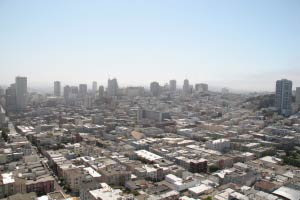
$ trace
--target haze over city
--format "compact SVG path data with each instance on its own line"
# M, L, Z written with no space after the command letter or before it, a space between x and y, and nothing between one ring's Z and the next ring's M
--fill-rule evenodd
M277 0L233 1L85 1L61 1L57 0L45 1L13 1L0 1L0 85L8 85L13 81L15 76L20 75L28 77L29 87L51 88L54 80L59 80L64 84L73 84L86 83L91 84L91 80L96 80L104 86L108 78L118 78L119 86L149 86L150 81L159 81L162 85L172 79L176 79L179 86L186 77L191 83L206 82L215 87L227 87L237 90L254 91L274 91L274 81L281 78L292 79L295 85L300 85L300 2L296 0L282 1Z
M95 0L0 0L0 200L300 200L300 0Z

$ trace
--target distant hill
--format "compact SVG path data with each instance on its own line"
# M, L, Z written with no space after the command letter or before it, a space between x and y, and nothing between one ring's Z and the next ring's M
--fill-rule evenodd
M250 104L251 106L252 107L257 110L264 108L266 108L274 106L275 102L275 94L268 94L264 95L253 97L248 98L244 103Z

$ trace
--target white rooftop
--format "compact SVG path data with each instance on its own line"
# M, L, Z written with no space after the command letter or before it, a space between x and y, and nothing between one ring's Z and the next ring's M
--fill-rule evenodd
M283 161L281 159L271 156L266 156L259 159L265 162L273 163L274 164L278 164L276 163Z
M89 173L89 175L90 175L95 178L100 177L101 177L101 174L100 174L92 168L91 167L87 167L83 169Z
M189 191L194 193L197 194L201 194L208 190L212 189L212 187L204 184L201 184L201 185L194 187L188 189Z
M4 173L2 174L3 180L3 184L5 184L14 183L15 181L13 177L13 173L11 172L9 173Z
M145 150L139 150L134 152L139 156L151 161L157 160L163 158L160 156Z
M122 196L121 197L122 191L119 189L115 189L117 190L112 189L111 187L106 184L102 184L104 183L101 184L103 188L98 189L89 191L89 192L94 198L95 199L106 199L115 200L119 200Z

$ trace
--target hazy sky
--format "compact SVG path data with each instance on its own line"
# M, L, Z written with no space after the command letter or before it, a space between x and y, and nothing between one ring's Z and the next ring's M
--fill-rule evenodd
M151 81L156 80L163 84L171 79L176 79L181 86L183 79L188 78L191 83L206 82L212 85L226 86L238 89L273 90L275 79L287 78L292 80L295 86L300 86L300 0L294 0L183 0L179 1L173 0L122 0L118 1L110 0L84 0L80 1L74 0L35 0L0 0L0 84L7 84L13 82L16 75L22 75L27 76L31 85L52 85L54 80L60 80L63 84L88 83L90 87L93 80L106 84L108 77L116 77L120 85L148 85Z

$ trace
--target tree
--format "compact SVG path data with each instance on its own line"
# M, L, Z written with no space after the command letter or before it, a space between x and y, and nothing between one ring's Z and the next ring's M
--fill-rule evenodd
M4 140L6 143L8 140L8 135L6 131L7 130L2 129L2 133L1 136Z
M212 198L213 197L209 196L203 199L204 200L212 200Z
M218 166L214 165L211 165L209 168L209 172L211 172L212 173L217 171L220 170Z
M135 196L141 195L140 194L137 190L133 190L135 191L132 191L132 194Z

